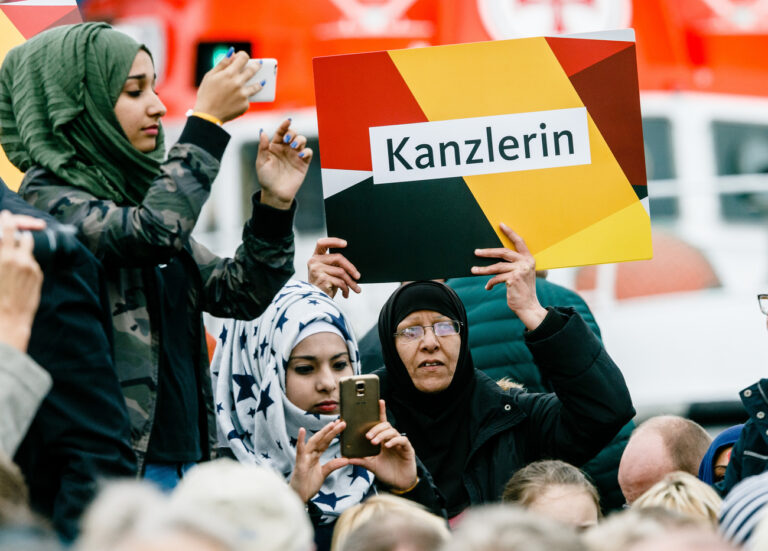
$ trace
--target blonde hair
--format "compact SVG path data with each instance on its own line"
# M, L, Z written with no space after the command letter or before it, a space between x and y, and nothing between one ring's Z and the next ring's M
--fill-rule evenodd
M168 497L147 481L131 480L119 480L107 483L87 510L82 520L82 533L76 545L77 551L103 551L107 549L132 549L144 542L152 541L173 535L185 535L209 543L218 549L230 551L237 549L237 539L223 527L215 523L214 519L191 506L183 504L173 505Z
M379 494L369 498L365 501L349 508L341 514L335 525L331 545L331 551L338 551L342 549L351 533L371 519L375 519L386 513L392 513L410 519L414 524L418 524L432 531L441 539L447 540L450 535L445 520L429 512L422 506L412 501L389 494Z
M199 464L189 471L171 494L170 501L172 505L184 504L198 511L238 537L240 541L237 548L241 551L310 551L313 547L313 529L303 503L298 496L279 475L270 469L259 465L242 463L229 459L219 459Z
M718 518L722 503L721 499L718 495L710 486L688 473L680 471L676 471L668 474L660 481L650 488L633 503L632 508L661 507L682 513L698 520L705 521L714 527L718 526Z
M501 389L506 391L512 389L519 389L524 390L524 386L519 383L514 381L508 377L503 377L495 382Z
M540 460L532 463L515 472L505 486L502 496L502 501L506 503L515 503L527 508L538 496L545 492L547 488L555 486L564 486L580 488L591 497L598 511L598 518L601 517L600 501L597 489L582 471L575 466L559 460Z

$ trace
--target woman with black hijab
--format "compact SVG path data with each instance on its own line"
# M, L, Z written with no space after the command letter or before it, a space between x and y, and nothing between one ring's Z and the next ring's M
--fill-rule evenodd
M485 287L489 290L498 284L506 284L508 305L527 327L525 341L544 377L549 378L556 393L546 394L529 393L520 387L504 390L474 366L468 347L468 325L464 307L453 289L435 281L417 281L402 286L388 299L379 316L378 328L386 367L377 372L394 427L407 434L419 458L426 464L445 500L449 517L458 516L467 506L499 500L506 482L516 470L531 462L543 458L561 459L577 466L592 458L634 415L629 392L618 368L580 316L571 308L542 308L535 294L535 262L522 239L503 223L501 227L517 250L502 248L476 250L477 256L500 259L496 264L471 269L475 275L493 275ZM323 262L343 268L349 279L357 271L336 255L316 256L310 261L310 272L320 273ZM315 278L322 289L344 288L333 267Z

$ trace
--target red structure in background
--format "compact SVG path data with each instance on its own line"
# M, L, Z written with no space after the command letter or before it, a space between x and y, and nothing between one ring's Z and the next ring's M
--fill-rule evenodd
M278 96L274 104L255 104L251 110L286 110L315 105L311 61L315 56L487 40L493 38L480 17L480 0L316 0L308 3L196 0L90 0L84 3L84 14L88 20L122 21L149 17L158 21L165 37L167 66L160 90L172 116L181 116L193 103L197 45L200 41L247 42L252 44L252 57L276 57L279 61ZM768 95L764 55L768 48L768 0L633 0L630 25L636 30L640 89L644 90L689 91L764 96ZM549 6L555 27L564 28L564 11L579 6L598 8L595 0L506 0L520 9L534 5Z

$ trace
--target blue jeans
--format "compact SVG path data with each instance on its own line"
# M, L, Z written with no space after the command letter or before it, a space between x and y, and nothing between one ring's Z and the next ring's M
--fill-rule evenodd
M179 482L190 469L197 464L194 462L187 462L183 463L146 463L145 468L144 479L152 482L160 489L167 493L173 490Z

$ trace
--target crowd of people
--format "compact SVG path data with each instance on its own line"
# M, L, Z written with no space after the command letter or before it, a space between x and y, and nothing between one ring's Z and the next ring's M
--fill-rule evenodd
M333 296L361 292L358 269L343 256L344 240L323 237L308 262L309 282L293 279L295 197L314 153L286 119L272 134L261 131L256 169L261 187L234 258L219 258L190 236L212 186L229 137L223 124L242 115L261 84L247 84L257 71L244 52L230 51L203 79L182 135L166 157L152 55L143 45L99 22L47 30L9 52L0 70L0 142L11 162L26 173L18 193L0 186L0 549L165 550L355 551L739 549L768 550L767 385L762 380L741 393L749 420L712 438L700 425L668 414L634 425L635 411L621 371L604 349L596 322L583 299L539 275L524 239L503 223L500 228L515 248L477 249L476 256L495 263L472 267L472 278L405 282L385 301L374 329L361 338ZM341 443L348 421L340 417L340 380L364 373L376 374L380 391L378 418L363 435L376 451L366 457L348 457ZM226 318L209 362L202 312ZM35 241L32 235L45 229L48 239Z

